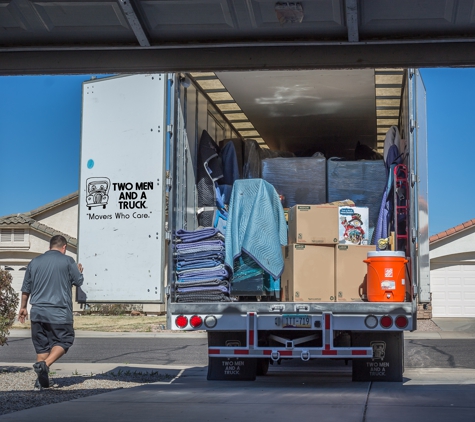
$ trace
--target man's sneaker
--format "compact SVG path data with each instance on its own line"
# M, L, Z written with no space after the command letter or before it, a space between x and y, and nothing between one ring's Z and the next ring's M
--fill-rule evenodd
M38 379L36 379L34 387L35 392L36 391L41 391L42 389L42 388L40 384ZM50 378L49 381L49 386L50 388L54 387L54 384L52 380Z
M34 370L37 374L38 378L38 381L41 387L45 388L49 388L50 386L49 378L48 373L49 373L49 369L44 360L39 362L36 362L33 366Z

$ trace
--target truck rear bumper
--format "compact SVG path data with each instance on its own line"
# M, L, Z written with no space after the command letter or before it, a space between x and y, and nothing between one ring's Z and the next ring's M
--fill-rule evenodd
M335 347L334 342L333 317L331 313L324 313L322 316L322 323L321 330L318 330L318 334L309 333L300 337L290 339L270 333L269 338L275 343L279 343L284 347L258 347L258 317L256 313L251 312L247 314L246 346L242 347L229 346L217 347L209 347L208 351L209 357L236 357L269 358L274 361L278 361L282 358L291 359L299 359L306 361L316 358L327 358L331 357L350 358L371 358L373 355L373 347ZM307 343L315 339L320 338L320 335L322 340L322 347L298 347L299 344Z
M300 330L306 332L310 335L314 332L321 332L326 323L326 315L330 315L332 331L413 331L416 327L416 309L413 303L406 302L396 303L307 303L262 302L245 303L231 303L169 304L169 320L170 328L174 330L238 331L247 331L249 327L249 315L255 315L255 331L261 331L278 332L282 333L294 330ZM180 317L180 324L176 323ZM291 321L296 321L295 326Z

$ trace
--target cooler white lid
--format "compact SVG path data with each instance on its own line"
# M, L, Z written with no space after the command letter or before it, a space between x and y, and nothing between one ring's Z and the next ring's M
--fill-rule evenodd
M367 253L367 257L369 258L374 257L400 257L405 258L405 252L401 251L371 251Z

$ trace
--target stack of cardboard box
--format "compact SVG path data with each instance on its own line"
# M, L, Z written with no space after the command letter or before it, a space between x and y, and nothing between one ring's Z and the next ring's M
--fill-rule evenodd
M367 258L367 251L375 251L375 246L368 246L368 209L344 206L320 205L296 205L289 210L288 222L289 226L289 245L284 248L284 271L281 277L282 301L321 302L329 302L333 301L350 302L365 300L365 281L367 266L363 261Z

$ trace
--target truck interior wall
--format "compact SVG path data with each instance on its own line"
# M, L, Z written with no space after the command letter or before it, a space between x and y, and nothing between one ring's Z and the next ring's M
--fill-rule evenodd
M177 147L176 159L172 162L176 165L175 174L179 187L177 197L177 216L176 227L194 231L198 226L196 213L197 205L196 182L196 168L198 144L203 130L207 131L217 143L223 139L237 136L230 125L209 100L192 84L185 89L181 83L176 89L179 104L176 123ZM182 212L178 210L187 210Z
M403 89L401 99L401 104L399 120L399 127L401 139L405 141L408 149L409 146L408 141L410 133L409 126L409 114L408 116L409 108L409 101L408 94L409 90L408 87L409 79L406 72L404 79L405 83L403 85ZM406 157L404 164L408 166L407 155Z
M429 246L429 227L428 194L428 172L427 129L426 90L422 78L418 69L415 69L414 76L414 83L415 99L414 103L415 113L415 126L417 170L417 190L418 210L417 214L418 222L417 227L418 231L417 235L418 257L418 269L417 273L419 274L418 287L419 301L423 303L430 302L430 269Z
M400 129L401 139L405 141L407 154L404 163L408 168L409 174L415 171L414 152L412 146L412 135L410 126L411 116L411 93L410 84L412 83L412 79L410 73L412 69L408 69L405 76L401 100L401 107L399 129ZM410 225L409 229L410 235L410 256L415 257L416 253L415 246L411 239L411 228L417 223L413 217L415 213L415 204L410 204ZM416 260L412 259L408 264L408 269L411 282L413 286L417 284L417 275L418 273ZM411 191L414 187L410 186Z

